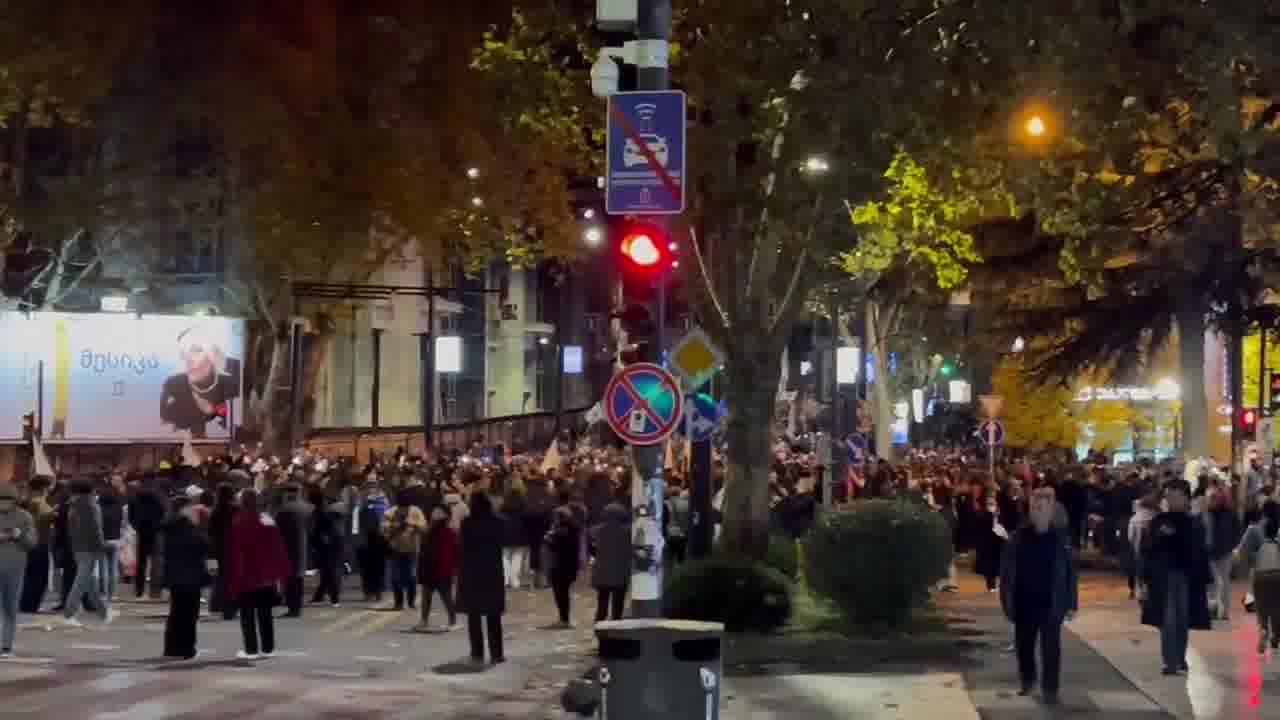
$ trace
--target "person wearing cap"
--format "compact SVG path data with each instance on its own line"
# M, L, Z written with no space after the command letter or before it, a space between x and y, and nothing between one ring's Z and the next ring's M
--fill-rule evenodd
M27 557L36 540L34 522L30 514L18 506L18 494L12 485L2 485L0 489L0 657L8 657L12 652L16 632L21 590L26 569Z

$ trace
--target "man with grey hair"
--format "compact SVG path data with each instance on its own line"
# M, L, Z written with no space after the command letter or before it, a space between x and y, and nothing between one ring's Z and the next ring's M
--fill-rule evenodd
M1058 505L1052 487L1041 487L1032 492L1030 503L1030 522L1015 533L1002 558L1000 589L1002 607L1007 617L1015 626L1015 641L1021 684L1020 695L1033 693L1038 674L1045 704L1058 704L1061 661L1061 642L1062 624L1073 617L1078 608L1077 575L1065 533L1054 521ZM1042 668L1037 673L1036 644L1039 643Z

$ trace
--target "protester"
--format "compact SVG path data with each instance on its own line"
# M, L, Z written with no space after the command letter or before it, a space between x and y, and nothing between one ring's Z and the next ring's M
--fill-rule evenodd
M103 483L98 500L101 513L104 542L104 551L98 571L99 587L108 602L114 601L119 579L121 550L123 543L125 516L125 506L114 485L110 483Z
M315 507L315 521L312 527L310 544L313 551L319 581L312 597L312 603L321 603L327 595L331 607L339 607L342 587L342 568L344 553L344 524L347 513L346 507L339 498L329 502L322 490L314 489L309 502Z
M169 611L165 625L164 644L164 657L187 660L197 657L197 632L202 590L212 581L207 567L209 562L211 543L204 529L200 527L199 505L188 505L168 519L162 526L165 565L164 578L169 594Z
M1163 675L1174 675L1189 669L1186 657L1190 630L1209 630L1211 625L1206 592L1211 579L1210 563L1206 545L1206 532L1201 521L1188 513L1192 489L1185 480L1175 479L1165 484L1165 501L1167 509L1152 520L1143 561L1149 592L1142 609L1142 624L1160 628Z
M1015 627L1015 640L1021 684L1020 696L1032 693L1037 681L1036 646L1040 645L1041 665L1039 676L1043 702L1051 706L1059 702L1061 662L1061 635L1063 622L1070 620L1078 608L1077 580L1068 540L1053 523L1057 505L1054 491L1047 487L1033 491L1030 506L1030 525L1015 533L1004 554L999 585L1002 608Z
M530 550L525 533L525 518L528 508L525 486L517 477L503 499L501 513L504 523L503 554L505 585L507 589L520 590L528 564Z
M458 608L467 615L471 659L477 663L483 663L486 635L491 663L505 662L501 617L505 611L505 591L501 549L504 532L503 522L494 512L491 498L484 492L476 492L472 495L469 515L462 521L461 536L461 564L458 586Z
M115 616L108 599L100 595L94 571L105 558L105 543L101 510L95 498L92 484L84 479L72 484L73 499L69 502L67 512L67 535L70 548L75 560L76 572L69 591L64 612L64 623L78 628L81 624L77 617L87 595L89 604L96 608L104 624L111 622Z
M167 513L166 505L160 493L154 488L135 484L132 497L128 505L129 522L137 534L137 542L135 580L135 594L138 599L143 597L147 587L148 573L156 550L158 534Z
M1005 546L1010 534L1007 528L1001 525L997 499L994 495L988 495L983 502L983 509L975 520L975 572L984 578L988 592L996 592L1001 570L1001 561Z
M31 515L19 506L16 490L10 485L0 486L0 658L12 655L16 634L21 593L29 554L36 543L35 525Z
M357 560L366 602L380 604L385 590L386 580L387 554L386 543L381 531L383 517L388 509L387 499L376 479L372 478L365 483L364 498L354 518Z
M1251 564L1253 568L1251 584L1255 600L1255 610L1259 631L1257 651L1260 655L1265 653L1268 642L1273 650L1280 648L1280 538L1276 537L1280 529L1280 505L1273 501L1266 501L1261 508L1261 517L1258 523L1261 536L1252 552Z
M438 594L444 607L448 620L447 630L456 629L457 621L453 598L453 587L458 568L460 552L458 534L449 524L449 512L442 506L438 506L432 510L430 525L420 552L418 574L422 587L421 623L415 629L423 633L430 628L429 619L433 597Z
M32 518L35 525L35 544L26 555L26 568L22 587L20 611L26 614L34 614L40 612L48 586L51 567L50 556L52 550L55 513L47 499L49 483L47 478L37 477L29 484L27 497L22 506Z
M382 532L387 544L395 611L402 610L406 605L411 609L415 608L417 582L415 575L422 534L426 528L426 520L421 510L415 503L411 493L402 489L397 498L397 503L384 515Z
M275 523L260 511L258 493L250 488L241 493L240 508L232 527L228 553L228 588L239 608L244 649L237 653L237 658L249 660L273 656L275 649L273 608L280 601L280 586L290 577L291 567L285 544Z
M209 530L211 545L210 553L216 568L216 575L210 601L210 609L221 614L224 620L229 621L235 618L236 610L234 599L228 588L228 575L226 567L228 545L236 511L236 490L230 483L224 482L217 486L214 505L211 511Z
M275 521L287 552L289 563L289 573L283 591L284 599L287 610L285 617L298 618L302 616L302 605L305 574L309 566L309 540L314 509L309 503L302 499L299 486L292 484L284 486L283 503L275 514Z
M628 511L620 504L615 502L606 506L603 511L603 521L592 529L592 538L595 549L595 562L592 568L592 584L597 593L596 623L608 619L619 620L623 615L631 571L631 534Z
M576 519L567 507L563 506L556 510L550 530L544 542L548 552L548 573L554 599L559 615L559 620L555 627L562 629L571 628L571 590L580 570L580 528Z
M1225 621L1229 620L1232 595L1231 575L1233 562L1233 552L1240 537L1236 512L1231 502L1230 488L1216 488L1209 498L1208 507L1204 517L1209 539L1209 551L1213 581L1212 598L1210 604L1211 613L1214 618Z

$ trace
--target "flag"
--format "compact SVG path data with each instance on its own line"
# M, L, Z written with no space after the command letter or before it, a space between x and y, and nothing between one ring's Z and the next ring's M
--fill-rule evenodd
M545 454L540 470L544 475L548 474L554 470L559 471L562 462L557 440L552 440Z
M56 474L50 462L39 437L34 437L32 441L33 445L33 462L34 476L39 477L45 477L54 478Z
M663 468L674 470L677 468L675 458L673 441L669 438L665 444Z
M601 402L597 401L587 412L585 418L588 424L594 424L605 420L605 414Z
M184 465L192 467L199 467L202 461L199 455L195 450L192 444L189 432L183 439L182 452L182 461Z

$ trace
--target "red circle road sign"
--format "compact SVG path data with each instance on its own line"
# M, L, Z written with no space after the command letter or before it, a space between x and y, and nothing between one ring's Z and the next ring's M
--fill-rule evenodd
M614 374L605 390L603 403L609 426L628 444L644 446L657 444L668 437L683 419L683 398L674 377L658 365L647 363L636 363L626 367Z

